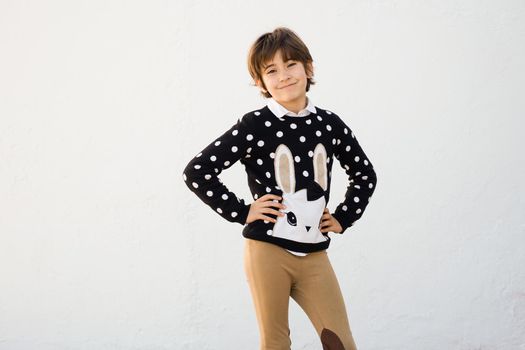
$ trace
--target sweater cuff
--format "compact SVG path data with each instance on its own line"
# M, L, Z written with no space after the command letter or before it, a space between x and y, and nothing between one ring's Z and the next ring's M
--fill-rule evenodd
M335 213L331 213L331 214L340 224L342 228L342 231L338 234L343 234L347 229L353 225L353 223L347 223L344 219L344 217L341 217L339 214L334 212Z
M237 216L235 222L245 225L249 212L251 205L252 204L246 204L242 206L240 211Z

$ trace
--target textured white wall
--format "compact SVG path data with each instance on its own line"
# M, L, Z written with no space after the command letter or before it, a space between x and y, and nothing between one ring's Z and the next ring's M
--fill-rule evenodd
M363 218L343 236L334 236L329 252L347 302L352 329L359 348L373 350L494 349L525 349L525 215L524 160L525 6L524 1L381 1L373 0L324 2L238 1L185 1L3 1L0 5L0 319L0 350L40 349L257 349L258 337L256 321L242 265L242 226L224 221L186 188L180 172L191 157L245 113L265 103L251 84L245 63L248 47L257 36L281 24L296 30L309 46L314 57L317 82L309 95L317 105L336 111L351 126L377 171L378 187ZM321 349L313 327L292 300L290 315L293 349ZM251 199L240 162L220 176L240 197ZM335 168L330 209L342 198L346 186L343 170Z

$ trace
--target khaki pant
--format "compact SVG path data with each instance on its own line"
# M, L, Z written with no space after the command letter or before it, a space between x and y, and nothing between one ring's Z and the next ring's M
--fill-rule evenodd
M291 345L288 315L289 297L291 296L305 312L314 326L320 338L324 350L357 350L351 332L344 302L337 279L325 250L309 254L303 257L293 255L275 244L251 239L245 239L244 266L254 305L260 333L260 350L290 350Z

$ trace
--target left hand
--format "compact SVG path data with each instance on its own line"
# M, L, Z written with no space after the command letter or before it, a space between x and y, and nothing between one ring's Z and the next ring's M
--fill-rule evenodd
M328 209L329 208L325 208L322 216L320 221L320 225L319 228L322 233L332 232L337 233L341 233L342 229L342 227L338 221L338 220L333 217L330 213Z

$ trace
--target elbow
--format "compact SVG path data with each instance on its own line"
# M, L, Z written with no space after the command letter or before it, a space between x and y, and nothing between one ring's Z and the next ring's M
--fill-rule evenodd
M196 176L194 166L194 161L192 160L185 166L182 172L182 177L187 186L191 189L191 184L193 180Z

